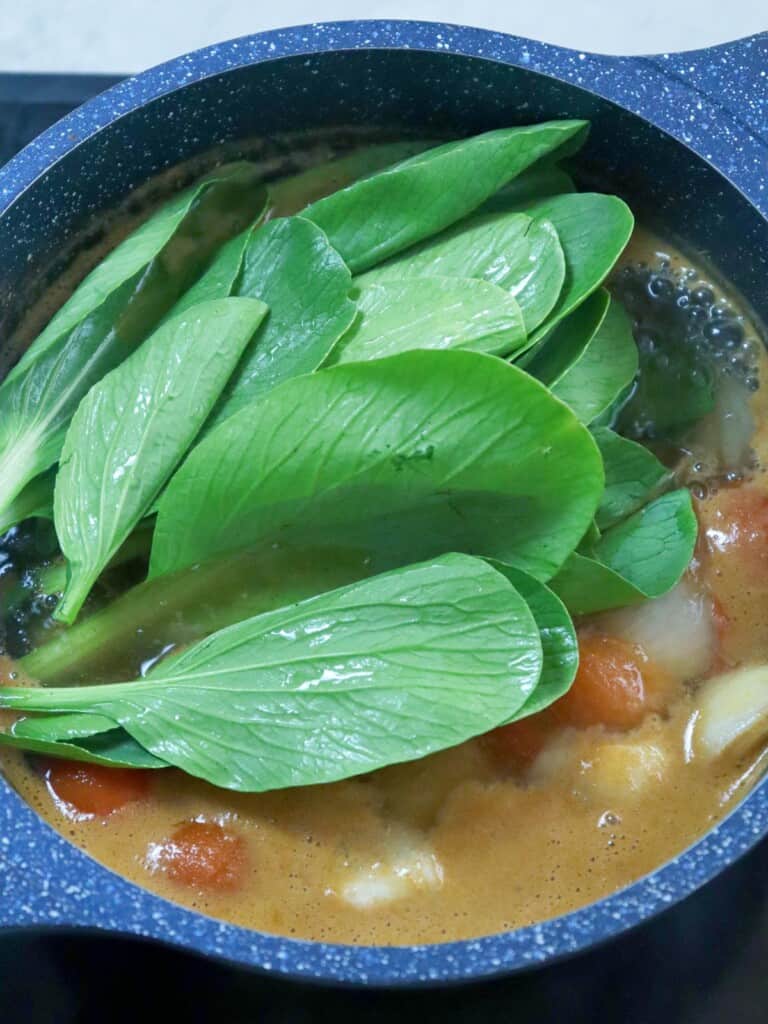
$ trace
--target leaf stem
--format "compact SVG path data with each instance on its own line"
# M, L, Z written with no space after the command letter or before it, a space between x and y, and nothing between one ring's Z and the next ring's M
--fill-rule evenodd
M27 442L10 444L0 455L0 493L3 497L0 501L0 534L4 533L22 520L36 514L48 475L34 479L34 447Z
M101 679L128 678L141 674L142 668L173 646L186 645L218 629L251 616L287 605L370 575L364 554L335 548L318 551L272 549L243 553L139 584L106 607L56 635L54 639L20 660L20 666L29 676L47 683L61 684Z

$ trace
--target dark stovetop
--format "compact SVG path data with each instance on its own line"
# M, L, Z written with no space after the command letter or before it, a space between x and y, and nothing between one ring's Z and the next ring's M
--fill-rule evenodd
M766 1024L768 1020L768 843L764 843L713 884L672 911L599 951L515 979L452 990L386 994L301 987L245 973L146 943L70 933L41 934L0 933L0 1023L5 1024L132 1024L177 1018L183 1024L316 1024L363 1019L367 1024L461 1022L469 1024L551 1024ZM118 80L107 76L32 75L0 74L0 164L67 111Z

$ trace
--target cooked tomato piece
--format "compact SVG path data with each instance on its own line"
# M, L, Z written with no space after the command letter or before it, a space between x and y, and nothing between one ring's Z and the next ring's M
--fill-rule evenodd
M152 864L177 883L200 889L234 890L241 884L247 863L247 853L244 839L233 831L215 822L192 821L183 824L173 832L171 836L153 850L151 857Z
M550 712L556 720L563 724L580 728L601 724L612 729L627 730L637 725L649 709L652 668L641 647L609 634L585 633L579 636L579 668L571 689L551 707Z
M57 799L80 813L106 817L130 803L147 798L150 790L150 772L138 769L116 768L64 760L52 760L46 763L44 773L47 784Z
M764 573L768 564L768 496L757 486L747 484L729 489L723 489L711 498L698 502L697 509L701 529L699 536L697 554L702 561L709 556L718 561L718 556L737 551L741 561L740 568L750 573Z
M493 730L482 737L482 742L493 762L500 768L522 769L528 767L541 752L558 726L551 717L545 712L529 716L521 720Z

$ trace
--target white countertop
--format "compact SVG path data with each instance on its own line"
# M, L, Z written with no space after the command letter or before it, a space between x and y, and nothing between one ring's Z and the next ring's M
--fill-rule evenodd
M477 25L580 49L609 53L648 53L703 47L768 29L768 3L764 0L660 0L533 0L364 0L286 0L268 4L260 0L123 0L3 0L0 12L0 71L40 71L125 72L139 70L196 47L265 29L320 20L366 18L412 18Z

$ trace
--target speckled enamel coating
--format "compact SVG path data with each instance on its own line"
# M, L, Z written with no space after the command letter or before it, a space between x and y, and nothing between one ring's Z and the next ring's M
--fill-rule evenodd
M547 108L566 102L565 116L586 110L600 96L660 127L722 172L764 216L768 213L768 34L705 51L645 58L613 58L565 50L481 30L415 22L352 22L299 27L243 38L185 56L122 83L80 108L43 134L0 171L0 290L7 302L31 254L66 237L87 193L89 208L100 210L169 162L174 151L187 155L242 132L240 103L248 91L239 71L265 62L277 112L290 123L288 79L307 76L298 92L311 93L320 118L327 98L321 85L331 51L351 50L362 56L356 74L367 76L377 103L361 115L371 120L403 102L396 83L376 80L381 50L411 50L408 68L441 70L444 55L455 73L449 124L465 119L474 129L486 107L503 119L503 102L490 92L499 63L547 76L530 80L522 73L517 109L529 107L534 121L540 108L537 96L555 90ZM409 985L475 979L526 969L583 950L631 928L689 895L752 847L768 832L768 787L761 783L719 827L674 861L616 895L567 916L514 932L466 942L401 948L347 947L282 939L217 922L155 897L98 865L51 829L0 779L0 927L75 926L145 936L284 976L361 984ZM744 232L725 252L720 264L759 305L758 273L764 283L768 254L766 222L738 193L692 154L672 145L674 160L690 161L690 195L744 217ZM205 96L208 107L176 122L175 90L216 78ZM642 149L655 146L660 136L637 119L628 121ZM682 233L696 235L695 203L677 225ZM153 101L163 104L162 117L144 118L143 106ZM455 55L487 59L488 64L463 64ZM105 128L92 151L80 145ZM717 215L706 228L715 247ZM564 90L553 78L588 91ZM445 81L436 73L434 88L446 89ZM157 122L162 122L163 144L157 143ZM607 151L597 150L595 160L607 162Z

